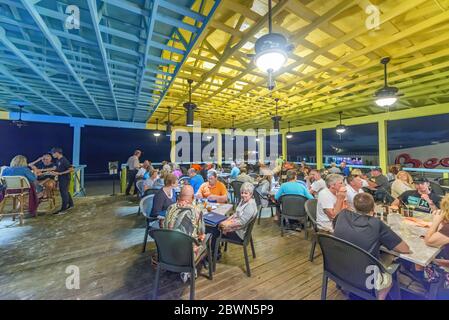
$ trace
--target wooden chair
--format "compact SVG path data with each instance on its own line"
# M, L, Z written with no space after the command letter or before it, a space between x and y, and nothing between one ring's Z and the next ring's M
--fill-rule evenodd
M49 206L48 212L49 211L51 211L55 209L56 205L56 197L55 193L57 185L55 181L54 184L55 185L51 188L46 187L47 182L44 182L43 186L46 197L39 200L39 204L47 202ZM48 181L52 181L54 180L50 180Z
M25 203L25 199L28 198L31 186L26 178L22 176L6 176L0 178L2 180L2 184L6 185L5 196L3 200L0 204L0 219L4 216L13 216L13 220L15 220L16 215L19 215L20 225L23 225L24 209ZM3 212L5 204L8 199L12 199L13 207L13 211L10 213L5 213ZM19 201L19 211L17 212L15 211L17 207L17 201Z

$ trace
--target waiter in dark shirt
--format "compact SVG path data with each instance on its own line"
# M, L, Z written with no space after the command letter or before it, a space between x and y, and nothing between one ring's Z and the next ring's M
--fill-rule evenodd
M73 170L73 168L69 161L63 156L62 148L53 148L51 151L52 155L55 159L55 163L56 169L52 174L58 177L59 184L59 188L62 202L61 209L54 214L64 213L67 210L73 208L74 205L73 200L69 192L69 187L71 175L70 174Z

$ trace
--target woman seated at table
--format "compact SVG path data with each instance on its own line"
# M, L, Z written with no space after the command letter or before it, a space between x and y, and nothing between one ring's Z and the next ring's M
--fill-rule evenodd
M219 224L218 227L206 227L206 233L212 233L212 248L215 248L216 240L220 234L220 230L225 238L241 241L243 240L246 232L247 224L256 216L258 211L256 203L253 197L254 185L248 182L242 184L240 191L241 195L241 199L233 215ZM218 259L220 256L220 251L218 254Z
M399 171L396 176L396 178L392 184L391 189L391 195L395 198L397 198L402 194L407 191L414 190L413 181L413 180L410 174L405 171Z
M163 180L159 178L158 170L155 170L155 169L151 171L150 176L148 179L144 180L143 187L144 187L145 195L147 195L146 191L152 189L160 189L164 186L164 182Z
M425 239L426 245L434 247L441 247L442 250L439 256L434 260L432 264L425 268L424 273L424 278L429 282L438 281L439 277L444 277L444 289L449 289L449 195L446 195L442 200L440 204L441 209L434 212L432 225L427 232Z
M160 217L165 217L166 211L169 206L176 202L176 194L174 190L178 185L178 182L176 176L172 174L168 174L165 179L165 186L156 193L153 200L153 206L151 216L155 217L159 216Z

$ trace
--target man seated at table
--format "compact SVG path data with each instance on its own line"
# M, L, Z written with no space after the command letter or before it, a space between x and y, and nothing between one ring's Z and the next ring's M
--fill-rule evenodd
M236 181L243 182L249 182L254 184L254 182L255 182L253 178L247 174L247 170L246 168L242 168L240 171L240 174L237 176Z
M392 208L397 208L404 205L409 206L413 206L414 210L426 213L430 213L440 207L440 197L431 190L429 181L423 177L419 177L414 180L416 190L406 191L399 196L392 204Z
M318 196L319 192L324 189L326 188L326 184L324 180L323 180L319 171L315 169L311 170L308 176L309 182L311 182L311 184L309 190L310 193L315 196Z
M367 193L361 193L354 196L354 202L355 212L347 210L343 210L335 217L333 222L334 228L334 236L347 241L365 250L376 258L382 260L386 266L391 264L393 260L393 256L386 254L381 256L380 247L383 246L390 250L393 250L399 253L409 253L411 248L388 226L382 221L376 217L374 212L375 204L373 196ZM391 288L391 278L386 274L382 274L377 283L380 289L379 295L379 299L384 300Z
M193 205L194 195L194 188L190 185L184 185L181 189L177 202L168 207L163 225L163 228L177 230L186 234L199 241L200 245L194 245L194 252L196 258L203 253L206 248L205 235L205 226L201 210L197 206ZM190 273L184 272L181 275L181 279L185 282L189 279Z
M48 198L56 187L55 177L49 173L56 170L56 166L53 162L52 154L44 154L44 155L28 165L36 174L38 183L43 187L44 193L43 197Z
M348 209L352 211L355 211L354 203L353 202L354 198L356 195L364 192L362 188L363 185L362 180L359 176L355 176L349 175L346 180L347 183L346 188L347 192L347 196L346 200L347 200Z
M230 179L234 180L234 178L235 180L240 173L240 170L238 166L237 167L236 163L232 162L231 165Z
M346 197L347 194L343 176L339 174L329 174L326 178L326 188L321 191L318 195L317 208L317 222L318 228L322 231L333 232L333 227L332 222L339 212L344 209L347 208Z
M204 180L202 176L197 173L196 169L192 168L191 167L188 171L188 175L190 178L190 184L193 188L194 192L194 194L196 194L201 186L204 182Z
M206 199L210 201L214 201L220 203L226 203L228 196L226 186L222 182L218 181L217 174L214 170L208 176L208 181L202 184L198 191L196 195L198 199Z
M385 197L389 197L387 199L389 203L395 199L389 199L392 196L389 196L390 185L388 179L385 175L382 174L382 168L378 167L371 169L371 177L368 181L369 187L368 187L373 193L373 195L376 201L383 201Z
M297 174L295 170L291 170L287 171L287 182L283 183L277 192L274 199L278 200L284 195L299 195L304 197L308 199L313 199L313 197L309 192L305 186L304 184L297 182Z

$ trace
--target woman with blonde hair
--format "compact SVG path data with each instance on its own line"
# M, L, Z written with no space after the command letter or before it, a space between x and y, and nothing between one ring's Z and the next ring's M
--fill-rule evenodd
M415 189L413 185L413 180L411 176L408 172L404 171L399 171L396 176L396 178L393 183L391 187L391 195L395 198L397 198L406 191L413 190Z
M3 176L22 176L26 178L29 182L30 184L34 183L37 179L36 175L28 168L28 164L27 159L25 156L21 155L17 155L12 160L11 159L10 166L4 169L2 173Z

